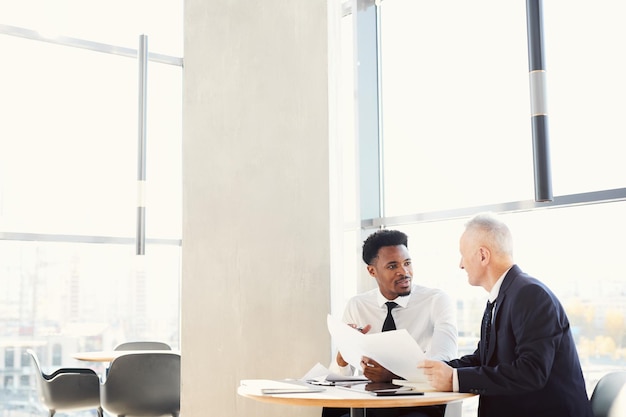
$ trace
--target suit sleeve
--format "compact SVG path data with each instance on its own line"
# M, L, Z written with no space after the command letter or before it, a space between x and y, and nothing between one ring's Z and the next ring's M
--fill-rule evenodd
M457 368L460 392L474 392L479 391L484 394L495 395L505 395L541 389L548 380L555 356L568 325L567 320L557 300L541 286L536 284L522 287L516 295L513 294L502 302L511 304L506 306L508 314L500 315L501 322L497 324L496 348L498 357L496 366L473 366ZM464 365L463 361L457 365Z
M469 367L480 366L480 361L479 350L477 349L474 353L466 355L458 359L445 362L450 366L454 368L460 368Z

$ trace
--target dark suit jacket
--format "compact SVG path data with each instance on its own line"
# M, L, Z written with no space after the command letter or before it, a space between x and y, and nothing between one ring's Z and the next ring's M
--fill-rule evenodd
M515 264L504 278L496 301L486 364L481 363L481 342L474 353L447 363L457 369L460 391L479 394L479 417L593 417L576 349L567 316L557 297L541 282L522 272Z

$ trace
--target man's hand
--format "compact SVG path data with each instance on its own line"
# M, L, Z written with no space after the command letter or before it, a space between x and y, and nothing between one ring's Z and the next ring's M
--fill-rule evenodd
M443 362L431 360L424 360L422 363L418 364L418 368L422 368L430 384L435 390L440 391L449 392L453 391L453 368Z
M367 325L363 327L358 327L358 325L354 324L348 324L349 326L358 331L364 334L368 332L372 327L371 325ZM340 367L344 367L349 365L349 363L344 360L340 352L338 352L336 358L337 363Z
M356 330L357 330L362 333L365 334L369 332L370 329L371 331L372 326L369 324L362 327L357 326L359 325L353 324L347 324L351 327Z
M373 382L389 382L393 379L398 379L399 377L386 369L372 359L364 356L361 360L361 364L363 371L364 376Z
M339 366L342 367L348 366L348 364L343 358L340 352L337 352L336 360Z

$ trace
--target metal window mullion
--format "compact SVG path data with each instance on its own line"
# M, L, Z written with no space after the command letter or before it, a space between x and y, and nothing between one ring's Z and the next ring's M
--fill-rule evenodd
M383 216L382 191L382 146L380 138L381 127L379 106L380 100L379 53L378 8L372 0L355 0L352 13L354 20L355 57L356 127L358 171L359 212L361 219Z
M137 190L137 220L136 255L145 255L145 216L146 212L145 201L146 161L146 138L147 76L148 50L148 41L147 36L142 34L139 41L138 58L139 73L138 82L139 89L138 112L138 167Z
M83 49L87 50L132 58L137 58L138 51L130 48L75 38L64 36L47 36L34 30L8 25L0 24L0 34L17 37L59 45ZM182 67L184 58L167 55L152 52L148 54L148 60L154 62Z

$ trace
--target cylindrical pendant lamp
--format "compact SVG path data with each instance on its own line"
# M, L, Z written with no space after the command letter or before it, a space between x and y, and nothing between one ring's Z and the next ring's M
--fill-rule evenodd
M553 200L550 156L546 96L546 77L543 38L542 0L526 0L527 18L527 28L531 109L531 116L533 147L535 201L544 202Z

